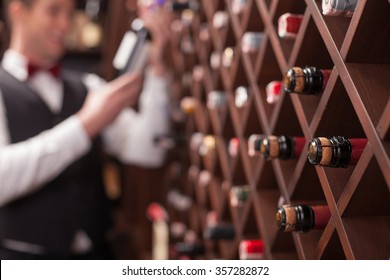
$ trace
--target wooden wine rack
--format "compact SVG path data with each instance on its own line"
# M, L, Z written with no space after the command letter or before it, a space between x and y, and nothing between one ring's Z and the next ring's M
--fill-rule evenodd
M244 13L239 16L232 13L232 0L202 0L200 12L196 13L190 24L172 37L172 50L176 75L175 84L179 96L192 96L200 102L194 114L187 117L185 130L189 136L195 132L214 135L217 143L215 156L201 156L188 148L190 162L186 190L195 202L193 208L183 220L201 236L206 223L206 214L211 210L216 212L221 222L234 224L237 234L235 240L214 242L204 241L207 246L206 258L238 259L238 243L244 239L262 239L265 243L265 259L390 259L390 36L390 3L386 0L360 0L352 18L323 16L320 0L249 0ZM251 134L286 135L305 137L307 145L312 137L340 135L350 138L365 138L369 141L357 165L346 168L332 168L314 167L308 162L305 150L297 160L270 160L248 156L247 140ZM294 66L314 66L324 69L333 69L324 93L314 96L283 94L277 104L271 105L266 102L265 86L272 80L281 80L288 69ZM278 231L275 221L275 215L280 197L287 203L327 204L333 216L324 230L313 230L307 233L283 233ZM277 33L277 22L279 17L286 12L305 15L296 39L281 39ZM263 32L265 36L260 49L255 56L241 52L241 38L245 31ZM250 186L250 198L243 208L231 207L229 200L229 191L232 186L244 184ZM232 65L214 70L210 67L210 54L214 51L223 52L226 47L234 47L234 59ZM207 95L211 90L221 90L227 93L228 105L226 109L211 110L206 107ZM237 109L234 100L234 90L240 86L246 86L251 90L248 104L243 108ZM190 86L182 83L183 73L192 73L194 66L202 67L205 76L201 81L193 80ZM211 24L216 11L228 11L229 19L226 27L218 30ZM235 158L230 156L227 149L229 141L233 137L240 138L239 153ZM192 38L195 47L193 52L181 52L182 38ZM198 33L206 25L210 33L210 40L201 40ZM212 176L208 182L198 175L208 171Z

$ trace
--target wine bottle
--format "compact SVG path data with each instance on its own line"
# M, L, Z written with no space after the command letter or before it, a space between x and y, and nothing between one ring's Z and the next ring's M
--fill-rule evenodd
M339 16L352 17L353 14L355 10L358 0L322 0L322 10L324 15L331 16Z
M233 158L237 157L239 150L239 138L235 137L229 141L228 150L229 155Z
M322 205L313 206L309 205L284 205L277 210L276 217L276 222L278 227L280 231L287 232L307 232L313 229L322 229L326 227L331 216L328 206Z
M248 185L245 185L241 186L233 186L230 191L230 203L232 207L243 207L248 200L249 196L249 187Z
M151 40L151 36L148 30L144 26L144 22L138 18L132 21L131 30L127 31L124 36L117 51L113 60L114 67L118 70L120 74L133 71L138 71L142 72L147 63L148 59Z
M189 115L195 112L195 111L198 106L198 100L194 97L188 96L181 98L180 105L181 109L184 113Z
M299 30L301 23L303 19L303 15L287 13L286 13L279 17L278 22L278 33L279 37L284 38L295 38Z
M266 158L273 159L279 158L280 159L290 159L299 157L301 153L306 141L304 137L301 137L279 136L270 135L270 136L264 138L261 144L260 150L260 154Z
M241 15L248 6L248 0L232 0L232 10L233 14L237 15Z
M314 138L309 142L308 151L308 158L309 162L315 165L330 167L348 167L348 165L356 165L368 141L368 140L364 138L352 139L348 139L342 136L334 136L330 138L326 137L320 137Z
M266 99L267 103L272 104L276 103L280 98L281 94L280 93L282 86L282 82L280 81L272 81L268 83L266 87L266 94L267 98Z
M194 257L205 254L205 247L203 244L199 243L179 242L175 244L175 249L176 253L180 256L185 255L190 257Z
M233 47L228 47L224 49L221 60L222 62L222 66L226 68L228 68L232 66L234 58L235 52Z
M260 134L253 134L249 137L248 142L248 155L251 156L256 156L261 154L260 150L262 145L262 143L263 139L267 136Z
M166 6L165 6L168 11L177 12L183 11L186 10L190 10L196 12L199 10L199 2L196 0L190 0L186 1L171 1L166 3Z
M236 88L235 93L235 105L237 108L241 108L245 106L248 102L250 92L248 87L240 86Z
M221 108L226 105L227 105L227 97L225 92L223 91L214 90L209 92L207 100L207 107L212 110L215 109Z
M264 245L264 244L263 240L242 240L239 245L239 256L240 260L259 260L263 259Z
M256 53L259 49L263 40L264 36L265 35L261 32L246 32L243 34L242 41L242 51L245 53L251 54Z
M284 88L285 92L289 93L308 94L315 94L323 92L330 76L331 70L325 70L314 67L309 67L303 68L297 67L293 67L286 72L284 79Z
M235 238L236 233L235 231L235 227L231 224L216 224L218 225L213 225L206 227L203 233L205 239L212 240L231 240Z

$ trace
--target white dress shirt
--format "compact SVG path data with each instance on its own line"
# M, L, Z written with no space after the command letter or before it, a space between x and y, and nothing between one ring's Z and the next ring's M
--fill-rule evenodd
M71 116L55 127L25 141L11 145L5 109L0 90L0 206L37 190L43 185L57 176L73 162L88 152L92 144L77 116ZM124 162L146 167L157 167L163 164L166 151L155 145L153 140L156 135L166 134L169 130L168 108L169 104L168 80L155 76L147 71L142 94L140 96L138 113L131 109L124 109L116 119L103 131L102 136L104 146L107 152ZM49 73L43 72L36 73L33 77L28 79L26 58L13 50L7 50L2 61L3 68L20 81L25 82L36 91L53 112L58 112L62 106L63 92L62 83ZM90 91L101 86L106 82L95 75L89 74L82 78L86 86Z

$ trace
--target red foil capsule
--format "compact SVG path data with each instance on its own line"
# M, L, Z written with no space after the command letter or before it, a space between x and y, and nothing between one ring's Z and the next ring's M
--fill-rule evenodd
M267 103L272 104L276 103L280 98L281 94L280 96L282 86L282 82L280 81L273 81L269 83L268 83L266 87Z
M303 15L287 13L279 17L278 22L278 35L282 38L295 38L299 30L301 23L303 19Z
M352 149L351 155L349 163L351 165L356 165L358 162L363 152L368 141L367 139L355 138L357 139L349 139Z
M331 213L328 206L320 205L318 206L313 206L311 207L314 213L315 218L314 225L314 229L324 229L327 225L331 217Z
M239 147L239 138L235 137L236 138L232 138L229 143L228 152L229 150L229 155L232 157L236 157L238 155Z
M239 252L240 260L258 260L263 259L264 246L264 242L261 240L242 240L240 243L239 248Z
M303 149L306 148L306 139L303 137L293 137L294 147L294 155L297 159L299 157Z

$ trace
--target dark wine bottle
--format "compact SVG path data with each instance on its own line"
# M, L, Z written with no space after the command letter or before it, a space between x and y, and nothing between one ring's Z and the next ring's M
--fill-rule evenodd
M284 232L307 232L313 229L322 229L326 227L331 216L328 206L324 206L320 205L316 206L306 205L284 205L277 210L276 217L276 222L279 229Z
M306 142L305 138L301 137L279 136L271 135L263 139L260 149L260 153L266 158L273 159L290 159L299 157Z
M322 137L314 138L310 141L308 148L308 158L309 162L315 165L330 167L347 167L350 165L356 165L366 145L368 140L364 138L352 139L348 139L344 137L340 136L334 136L330 138L326 137Z
M303 68L297 67L293 67L286 72L284 79L284 91L288 93L307 94L317 94L323 92L330 76L331 70L326 70L320 69L316 67L309 67Z

